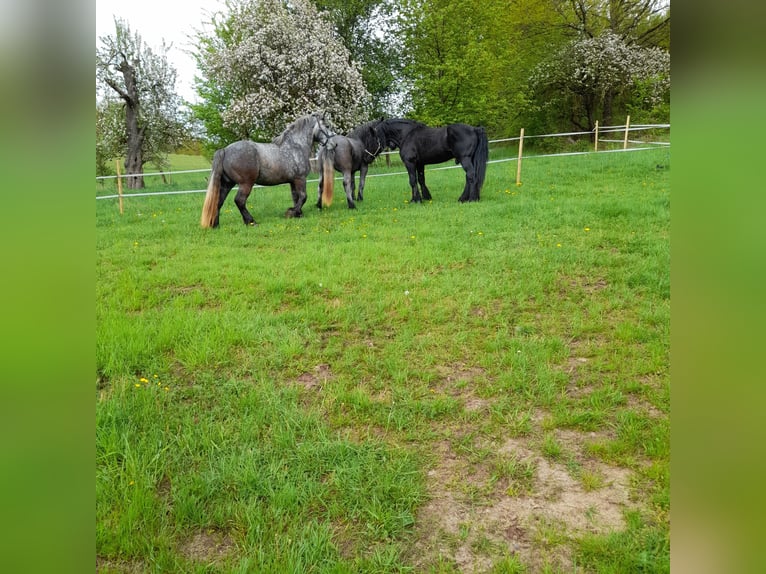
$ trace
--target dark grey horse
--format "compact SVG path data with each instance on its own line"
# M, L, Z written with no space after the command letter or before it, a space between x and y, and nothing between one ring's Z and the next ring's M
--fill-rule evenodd
M380 120L376 120L362 125L356 128L346 136L336 135L331 138L326 145L321 146L318 157L319 168L318 200L316 206L320 209L331 204L334 187L334 175L333 168L343 174L343 182L349 210L356 208L355 200L362 201L366 177L369 164L383 151L383 146L377 136L376 127ZM360 174L358 196L355 190L355 174L358 170Z
M306 177L310 170L309 160L314 140L324 145L334 134L326 124L322 113L315 113L298 118L270 143L258 143L248 140L241 140L215 152L213 159L210 179L201 216L201 227L218 227L221 206L234 185L238 185L238 191L234 200L246 225L257 225L245 206L254 184L270 186L286 183L290 184L294 207L287 209L286 217L302 217L302 207L306 200Z
M436 128L415 121L404 119L391 119L381 121L377 126L378 135L384 145L392 149L399 148L401 158L408 172L410 185L412 190L412 202L419 202L423 199L430 200L431 194L425 183L424 165L439 163L452 159L463 167L466 177L464 189L459 201L479 201L485 176L488 157L488 140L484 128L458 123Z

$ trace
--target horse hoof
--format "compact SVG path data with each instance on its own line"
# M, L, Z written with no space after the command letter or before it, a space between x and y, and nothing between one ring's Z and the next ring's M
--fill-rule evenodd
M348 206L349 209L356 209L356 205L353 203L349 203Z

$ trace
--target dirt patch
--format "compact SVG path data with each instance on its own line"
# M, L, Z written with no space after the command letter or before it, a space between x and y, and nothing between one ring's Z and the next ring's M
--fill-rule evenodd
M608 283L605 279L594 277L583 276L579 277L573 277L565 280L564 283L565 284L564 291L575 291L580 289L587 294L592 294L608 287Z
M653 405L647 400L635 395L629 395L628 397L627 404L629 408L635 411L643 413L650 418L655 419L659 419L667 417L668 415L664 413L659 409Z
M476 381L486 376L486 372L483 368L467 366L463 362L435 367L440 378L434 385L435 389L453 397L460 399L466 412L477 412L488 410L492 403L490 400L477 397L475 393L475 385Z
M108 559L97 556L96 559L96 573L141 574L147 571L148 569L144 563L136 560Z
M307 390L321 390L322 385L326 383L333 375L329 365L325 364L320 364L315 366L311 372L305 372L299 376L295 381Z
M578 478L574 477L564 465L547 459L537 454L532 454L536 466L535 495L515 498L505 496L500 505L513 514L528 519L532 517L543 517L551 521L562 522L568 530L577 533L589 532L604 533L624 528L623 510L630 505L629 496L630 474L628 470L611 466L594 461L589 461L587 467L602 477L599 489L587 490ZM519 447L514 439L501 447L500 452L519 453L528 453L526 446Z
M468 366L463 363L454 363L454 364L439 366L436 367L437 372L440 376L445 384L451 387L456 383L471 383L477 378L485 375L485 370L480 367L472 367Z
M204 530L194 534L180 546L179 550L182 556L190 561L209 564L221 561L231 554L235 548L234 542L228 534L215 530Z
M475 397L472 397L465 400L463 406L466 411L471 412L476 412L488 410L492 402L487 399L483 399Z
M461 573L480 573L491 569L494 558L510 553L515 555L528 567L530 574L542 572L551 566L567 571L573 567L568 543L572 537L588 532L601 534L624 529L623 511L631 506L629 498L630 471L610 466L583 456L583 449L591 434L556 430L556 438L579 463L574 467L595 477L591 482L585 482L563 461L552 461L541 456L531 438L511 438L495 446L493 458L473 465L453 451L448 442L437 443L436 464L427 474L430 497L417 516L418 531L424 534L414 548L413 559L417 568L427 568L440 558L452 561ZM531 470L531 488L513 488L513 478L498 480L490 466L511 462Z

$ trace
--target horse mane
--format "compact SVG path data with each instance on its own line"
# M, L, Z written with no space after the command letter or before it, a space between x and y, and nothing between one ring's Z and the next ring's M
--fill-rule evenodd
M282 145L288 137L295 131L302 130L309 121L311 121L311 115L307 115L298 118L284 129L282 133L272 139L272 143L279 145Z
M418 121L405 118L391 118L387 120L383 120L384 125L397 124L402 124L413 127L427 127L426 124Z
M347 134L347 137L351 137L357 139L363 139L363 134L368 133L368 128L371 127L374 129L383 120L374 120L356 127Z
M366 150L380 151L379 150L381 146L377 136L373 139L370 134L370 127L374 133L381 120L373 120L357 127L347 134L347 137L356 139L362 142Z

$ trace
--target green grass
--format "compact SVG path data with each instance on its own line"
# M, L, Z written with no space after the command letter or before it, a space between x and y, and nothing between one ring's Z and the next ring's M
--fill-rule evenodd
M313 182L302 220L282 217L291 204L288 186L254 189L248 204L259 226L246 228L230 196L216 231L199 229L202 194L126 198L122 216L114 199L96 201L97 312L96 385L97 441L97 550L99 571L228 572L458 572L456 554L441 555L428 544L434 517L431 503L447 490L462 507L466 532L480 532L459 544L491 572L667 572L669 568L669 150L528 160L523 165L522 186L514 186L516 162L489 164L481 203L459 205L463 170L426 172L434 201L412 206L406 175L368 178L364 201L348 211L339 181L333 206L319 212ZM586 492L597 495L612 484L598 468L620 468L631 476L622 527L593 532L555 521L555 544L530 522L518 522L531 553L516 555L501 531L480 522L479 512L509 500L543 496L537 460L567 471ZM204 172L193 183L174 181L179 189L204 189ZM500 453L511 438L527 451Z

